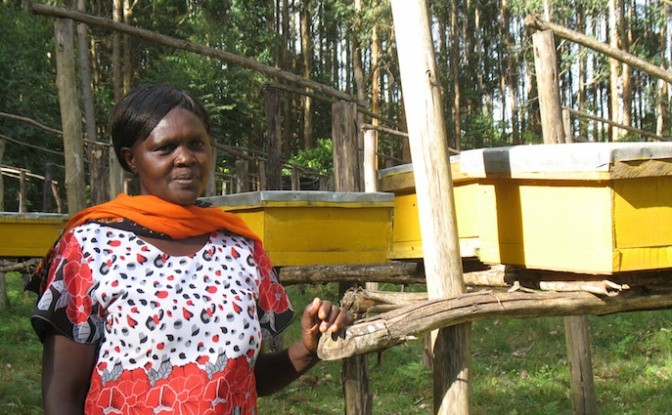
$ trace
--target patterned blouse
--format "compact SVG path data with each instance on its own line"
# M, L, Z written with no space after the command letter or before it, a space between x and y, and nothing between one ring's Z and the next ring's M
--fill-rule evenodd
M260 243L223 231L210 233L208 242L192 256L169 256L131 232L97 223L88 223L74 228L62 237L55 251L49 273L47 289L40 298L32 318L34 329L42 339L51 330L79 343L97 344L99 352L85 406L86 415L119 414L194 414L256 414L256 396L254 368L262 340L279 332L289 324L294 314L286 294L277 279L270 262Z

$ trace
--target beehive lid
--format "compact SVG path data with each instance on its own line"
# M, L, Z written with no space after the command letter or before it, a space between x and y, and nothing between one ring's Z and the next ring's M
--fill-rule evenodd
M27 213L7 212L0 212L0 222L21 222L28 221L32 223L42 223L63 222L68 219L68 215L53 213L31 212Z
M414 180L413 167L413 163L409 163L380 170L378 173L379 187L384 192L402 192L415 189L415 184ZM473 180L473 178L464 174L460 168L460 155L455 155L450 157L451 167L451 178L455 184Z
M203 198L203 200L211 203L215 206L224 207L244 207L319 206L358 207L373 205L387 207L393 207L394 195L390 193L378 192L373 193L349 192L305 191L258 191Z
M672 143L654 143L634 142L632 143L583 143L527 145L470 150L462 152L460 156L460 168L465 175L476 177L498 176L513 177L543 177L565 179L606 179L672 175Z

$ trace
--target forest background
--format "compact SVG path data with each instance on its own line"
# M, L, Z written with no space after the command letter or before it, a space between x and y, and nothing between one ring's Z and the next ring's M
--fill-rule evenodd
M666 69L669 65L672 45L669 29L670 5L667 0L470 0L430 1L430 8L450 147L456 150L541 142L531 37L522 20L532 12L628 52ZM369 111L381 115L385 127L404 131L405 121L390 4L384 0L138 0L82 1L78 4L47 0L44 4L83 9L88 13L251 58L348 93L367 103ZM282 159L310 167L318 175L330 174L331 102L289 91L296 87L243 68L206 57L117 34L109 30L78 25L79 75L85 82L79 86L86 120L87 172L105 172L109 163L108 146L92 146L92 142L108 142L107 119L112 104L132 86L148 83L170 83L192 91L205 102L213 117L215 141L238 150L237 154L218 152L217 181L226 181L240 152L253 159L267 151L264 91L269 85L281 88ZM0 162L6 173L0 184L0 210L17 211L18 180L12 170L23 169L64 182L63 138L26 120L59 130L60 124L54 45L54 18L31 14L29 1L3 0L0 9ZM666 83L660 82L639 71L569 42L556 40L562 105L668 137L669 91ZM574 141L644 140L598 122L572 118ZM387 166L411 161L405 138L380 133L379 165ZM28 211L53 211L56 207L43 195L42 181L28 180ZM88 185L87 203L108 200L109 191ZM92 149L103 149L102 165L94 163ZM83 92L90 89L90 100Z

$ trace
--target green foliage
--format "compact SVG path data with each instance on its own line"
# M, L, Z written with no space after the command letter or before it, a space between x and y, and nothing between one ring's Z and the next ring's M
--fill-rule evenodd
M290 163L296 164L302 166L315 170L319 174L323 176L329 176L333 171L333 147L331 139L323 138L317 140L316 147L308 149L299 150L298 153L290 158ZM288 170L285 174L290 174Z
M8 285L9 307L6 311L0 311L0 414L38 415L42 414L40 389L41 357L41 346L33 332L28 319L34 304L34 296L24 299L21 289L23 281L19 273L8 273L5 277Z
M56 88L54 84L55 70L55 62L53 52L53 23L50 19L37 18L14 5L2 3L0 7L0 21L2 25L2 38L0 45L0 111L34 120L53 128L60 129L59 107ZM49 160L59 165L63 165L63 158L56 155L21 145L20 142L62 151L61 139L22 122L0 118L0 134L14 141L7 141L4 156L0 163L13 167L28 169L39 174L44 174L44 166ZM19 187L18 179L5 178L5 210L18 211L17 195ZM41 182L28 181L29 209L41 209ZM57 180L62 181L64 170L56 168Z

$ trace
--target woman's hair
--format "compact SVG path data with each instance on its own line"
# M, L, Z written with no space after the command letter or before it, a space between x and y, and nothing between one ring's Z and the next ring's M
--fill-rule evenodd
M144 141L168 112L177 107L190 111L202 121L208 134L211 132L211 127L209 115L200 101L187 92L168 85L151 85L138 87L132 90L119 101L110 113L109 128L115 153L120 164L125 170L130 171L121 153L123 147L131 148L136 142Z

